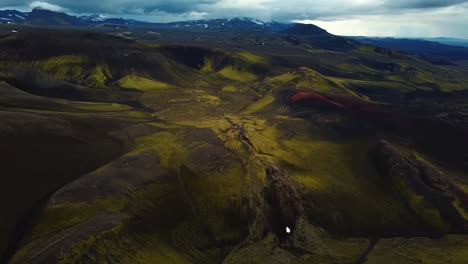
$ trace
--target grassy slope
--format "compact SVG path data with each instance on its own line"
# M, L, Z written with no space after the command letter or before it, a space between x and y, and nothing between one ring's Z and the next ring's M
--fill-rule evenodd
M165 90L170 88L170 85L167 84L162 82L136 76L126 76L124 77L118 81L119 85L124 88L135 89L140 90L138 91L148 92Z

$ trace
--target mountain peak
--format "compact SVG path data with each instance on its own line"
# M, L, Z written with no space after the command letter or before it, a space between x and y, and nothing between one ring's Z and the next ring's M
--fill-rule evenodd
M292 26L285 30L285 34L286 33L294 35L328 35L329 33L325 30L315 25L311 24L303 24L297 23L292 25Z
M37 6L32 9L31 13L56 13L65 14L65 12L55 11L45 8L41 6Z
M67 13L61 12L53 11L46 9L35 7L32 11L27 18L25 22L29 24L40 25L49 25L72 26L82 26L83 24L80 18L66 14Z

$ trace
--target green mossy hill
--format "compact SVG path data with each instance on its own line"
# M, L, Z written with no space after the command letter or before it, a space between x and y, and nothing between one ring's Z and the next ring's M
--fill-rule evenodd
M294 83L297 88L302 89L306 89L326 93L341 93L345 92L345 88L341 85L333 80L326 77L314 70L306 67L301 67L295 71L291 71L287 73L267 79L266 82L275 84L278 86L284 85L286 83Z
M240 114L247 115L255 113L262 110L271 104L275 101L275 98L271 95L267 95L262 98L259 99L255 102L246 107Z
M179 263L219 263L235 245L244 239L247 233L247 227L242 224L241 207L244 167L220 142L214 133L208 129L162 129L156 125L145 129L136 126L127 131L127 135L135 135L135 143L132 151L122 158L63 188L52 197L50 201L57 204L50 205L40 217L38 223L24 243L25 247L14 257L14 264L37 254L41 257L51 257L61 263L79 263L89 258L100 261L112 258L112 263L152 263L156 261ZM115 219L93 234L88 234L83 228L92 224L99 226L109 217ZM63 252L59 254L41 250L58 237L63 237L66 242L56 246L54 252ZM78 199L92 200L84 203ZM122 171L121 166L125 164L126 169ZM160 174L164 170L168 170L167 174ZM75 232L83 232L79 237Z
M267 59L265 57L257 55L247 51L242 51L244 52L240 52L239 54L243 60L247 61L248 63L257 64L263 64L267 63Z
M20 70L27 71L39 71L47 75L56 80L68 81L76 83L84 84L88 86L99 88L103 88L107 87L107 83L112 79L112 75L109 69L109 66L105 64L97 64L85 56L62 55L64 56L58 56L32 61L24 60L26 61L2 61L0 64L0 68L7 72Z
M169 89L170 89L170 85L166 83L142 77L131 75L121 78L118 82L118 83L121 87L131 89L135 89L141 91L148 92L152 92L163 91Z
M236 81L243 82L248 82L255 81L258 77L253 73L239 69L236 68L232 66L228 66L219 71L218 74L225 78Z
M251 143L260 154L285 169L292 178L301 188L299 189L305 200L305 205L310 213L309 217L327 228L336 232L351 232L356 235L365 233L382 234L403 232L417 228L417 221L403 203L397 199L397 195L386 183L373 166L367 154L367 145L362 145L362 141L356 140L351 140L336 142L332 139L322 135L320 131L301 120L274 119L269 121L252 117L236 120L242 125L245 135L249 137ZM247 155L243 147L227 132L230 124L222 119L204 122L186 122L182 124L200 127L210 127L222 135L219 137L226 141L226 146L245 158ZM374 221L379 218L378 224ZM365 178L359 177L366 174ZM300 135L294 136L295 132Z

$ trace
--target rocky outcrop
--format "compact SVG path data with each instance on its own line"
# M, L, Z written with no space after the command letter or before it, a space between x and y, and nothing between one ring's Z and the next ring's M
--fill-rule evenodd
M396 188L408 205L421 219L435 235L447 232L453 232L464 233L468 232L468 223L461 212L454 205L455 200L461 201L462 205L466 207L466 194L456 185L456 179L445 174L434 168L427 162L417 158L414 154L405 153L386 141L380 141L372 151L373 158L382 174L387 176L389 180ZM440 217L440 223L438 217Z
M270 205L272 208L275 216L271 220L275 222L273 228L276 232L275 233L280 237L285 237L287 234L285 228L289 228L291 231L296 229L297 223L304 213L303 208L302 201L299 194L288 175L282 170L274 166L270 166L266 167L266 173L269 185Z
M242 124L228 118L227 120L230 124L232 130L236 132L238 138L246 147L250 153L250 171L249 176L256 179L249 179L254 182L257 182L256 186L261 192L251 193L246 195L245 199L251 200L250 204L255 205L247 210L252 212L255 211L266 217L261 219L269 219L264 223L263 230L259 233L273 232L280 238L287 238L286 228L289 228L290 232L294 230L303 216L303 208L302 201L294 184L286 172L275 166L259 152L254 143L247 134L245 129ZM266 182L262 182L262 177L265 177ZM254 222L260 220L253 217ZM256 203L252 204L253 201L257 201Z

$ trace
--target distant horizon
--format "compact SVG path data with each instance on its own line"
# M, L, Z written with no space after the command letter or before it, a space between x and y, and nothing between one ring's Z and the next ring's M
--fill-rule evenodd
M169 1L161 0L104 0L96 1L52 0L3 0L0 9L8 8L23 11L28 11L35 7L39 7L54 11L62 11L73 15L99 14L151 22L171 22L234 17L248 17L257 18L263 21L293 22L310 23L317 25L336 35L349 36L364 36L415 37L421 38L446 37L464 39L468 39L468 32L465 27L468 23L468 0L448 0L444 1L430 0L396 0L392 1L372 0L291 0L287 1L277 0L173 0Z

